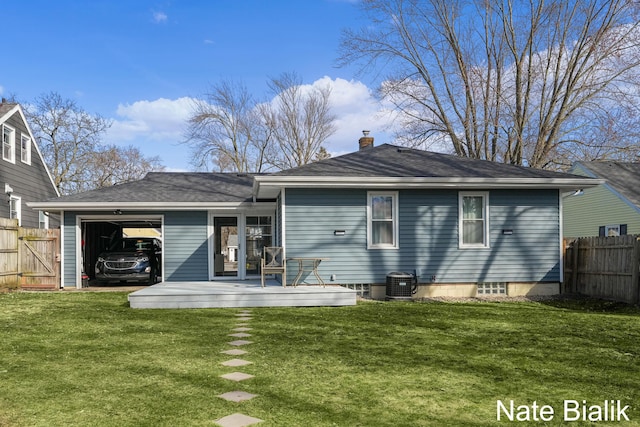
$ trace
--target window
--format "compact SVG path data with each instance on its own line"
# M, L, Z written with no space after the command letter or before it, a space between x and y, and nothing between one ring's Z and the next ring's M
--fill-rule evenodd
M609 237L625 235L627 234L627 224L615 224L611 225L601 226L599 228L599 233L598 233L600 237Z
M2 127L2 153L3 159L10 162L15 163L15 130L7 125L3 124Z
M9 203L10 209L10 216L9 214L10 219L18 219L18 223L20 226L21 222L21 198L16 196L11 196L10 199Z
M489 230L488 221L488 193L484 192L460 192L459 197L459 247L466 248L489 247L488 230Z
M48 229L49 227L49 218L46 212L42 211L39 211L39 228L42 229Z
M21 135L21 160L22 162L27 164L31 164L31 138L25 135Z
M398 192L388 192L386 193L368 193L368 205L367 209L368 227L368 248L378 248L383 249L385 248L394 249L398 248Z

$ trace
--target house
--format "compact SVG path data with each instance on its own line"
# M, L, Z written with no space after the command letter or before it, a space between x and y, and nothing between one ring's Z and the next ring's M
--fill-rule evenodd
M58 226L58 218L51 220L49 214L44 210L33 210L26 207L27 203L55 198L59 195L20 105L16 103L9 103L3 98L0 107L0 130L2 137L2 158L0 162L0 187L4 204L0 202L0 217L17 219L21 226L33 228L46 228Z
M31 204L35 209L62 210L63 253L62 257L65 286L79 286L83 270L90 274L96 250L103 238L115 235L125 226L160 228L163 237L164 282L242 280L259 277L262 246L283 246L287 258L324 258L316 270L323 281L366 291L374 298L385 298L387 276L392 272L412 272L419 277L414 297L445 295L467 296L500 292L510 295L559 293L562 271L562 213L563 194L597 185L600 181L592 178L470 159L384 144L373 148L373 138L364 136L356 152L272 174L198 173L150 173L140 181ZM300 277L301 283L318 284L316 276L308 271ZM287 284L294 280L299 270L290 262L287 269Z
M584 190L564 199L564 237L613 236L629 234L640 234L640 163L605 161L592 161L590 162L578 162L574 164L570 172L578 175L607 181L595 187Z

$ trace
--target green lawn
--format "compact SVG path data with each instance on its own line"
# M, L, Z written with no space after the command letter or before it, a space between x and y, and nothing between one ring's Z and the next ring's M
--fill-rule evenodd
M604 425L640 425L640 310L621 305L601 302L494 303L364 303L344 308L253 308L252 343L245 347L252 365L240 368L224 368L220 363L233 357L219 353L227 348L239 309L173 310L130 310L125 293L6 293L0 295L0 426L211 426L215 419L237 412L266 420L260 426L404 426L561 425L563 400L587 401L589 405L603 404L604 400L621 400L631 421ZM550 405L556 411L552 422L509 422L503 413L500 424L496 421L498 399L518 405ZM227 402L215 396L238 389L260 395L253 400L239 403ZM218 377L235 369L257 376L240 384ZM575 421L572 425L592 425Z

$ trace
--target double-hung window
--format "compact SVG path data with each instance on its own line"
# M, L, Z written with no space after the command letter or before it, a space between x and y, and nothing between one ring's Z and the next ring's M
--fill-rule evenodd
M31 164L31 138L23 134L22 136L21 134L21 161L26 164Z
M10 216L9 214L10 219L17 219L18 221L18 225L21 225L21 198L17 196L10 196L9 205L10 209Z
M462 248L484 248L489 247L489 221L488 217L489 209L489 196L487 192L459 192L459 246Z
M394 249L398 248L398 192L368 192L368 199L367 216L368 234L368 249Z
M12 163L15 163L15 130L3 123L2 128L2 155L3 159Z

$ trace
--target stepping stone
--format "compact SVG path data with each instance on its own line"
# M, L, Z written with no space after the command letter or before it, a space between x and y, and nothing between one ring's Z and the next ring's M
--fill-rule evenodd
M243 401L250 400L258 396L258 395L253 394L242 391L233 391L217 396L228 401L239 402Z
M249 344L253 343L252 341L240 340L237 340L227 343L234 346L240 346Z
M221 363L222 365L227 366L233 367L244 366L250 364L252 364L252 362L241 359L232 359Z
M246 327L238 327L231 330L241 332L243 332L252 330L252 328Z
M246 322L252 320L252 318L250 317L238 317L237 320L242 322Z
M241 327L245 327L249 325L248 323L239 323L235 326Z
M222 427L244 427L263 422L263 420L238 413L237 413L213 421L218 425Z
M233 350L228 350L220 352L229 355L243 355L248 353L248 352L243 350L237 349L231 349Z
M240 372L234 372L232 373L226 374L219 376L221 377L225 379L226 379L239 382L240 381L246 380L254 377L254 375L252 375Z
M242 332L237 332L239 333L228 334L228 336L236 337L239 338L243 338L253 336L250 334Z

